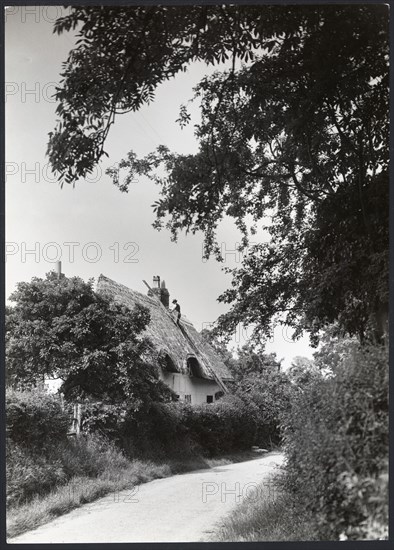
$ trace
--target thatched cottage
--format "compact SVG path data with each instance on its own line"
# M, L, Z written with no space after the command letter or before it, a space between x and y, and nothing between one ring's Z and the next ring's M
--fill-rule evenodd
M138 303L149 309L151 320L145 332L153 344L155 357L151 358L160 366L160 375L164 382L178 395L179 399L195 404L209 403L213 402L226 392L226 381L231 381L232 377L227 367L220 359L212 347L204 341L199 333L192 324L183 314L178 327L174 316L170 313L169 304L169 293L163 281L158 277L153 277L153 285L148 291L148 295L135 291L100 274L97 285L97 291L107 294L117 301L131 308Z

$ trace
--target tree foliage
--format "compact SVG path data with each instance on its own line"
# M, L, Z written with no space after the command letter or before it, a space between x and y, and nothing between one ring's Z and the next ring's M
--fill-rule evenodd
M61 409L59 398L38 389L31 391L18 391L8 388L6 394L6 407L7 413L6 424L8 437L15 443L29 447L33 450L41 452L49 446L59 444L67 440L67 433L69 426L69 416Z
M241 21L237 13L220 6L191 6L183 7L161 6L142 6L138 7L122 6L72 6L70 15L56 20L54 32L59 33L72 30L77 31L76 47L71 51L61 73L62 79L55 95L59 103L57 110L59 117L58 125L50 137L48 152L52 166L68 182L89 173L104 154L103 146L116 114L138 109L144 104L153 100L155 91L158 85L186 68L191 61L202 60L212 64L227 60L233 54L245 60L250 56L250 44L261 45L261 39L253 36L253 19L259 12L258 7L243 11L245 18ZM279 18L273 14L272 19Z
M277 359L275 353L267 353L262 350L256 350L251 344L247 344L237 350L236 356L229 367L234 377L234 382L231 386L235 395L243 399L249 408L255 411L256 436L255 436L256 444L267 446L278 445L281 441L281 427L283 416L288 409L290 396L292 390L287 373L282 371L280 363Z
M149 314L145 308L137 307L132 311L93 290L93 281L85 282L77 277L68 278L62 275L60 279L52 271L43 279L35 278L29 283L19 283L10 300L16 304L9 308L6 317L6 356L7 382L14 386L26 386L46 377L62 379L63 383L60 389L67 397L83 396L112 401L125 401L139 409L144 401L159 398L166 390L159 380L155 367L142 359L149 348L149 341L140 335L149 321Z
M204 337L215 349L229 369L233 377L233 382L227 382L230 393L241 399L250 413L254 428L254 443L265 447L279 444L281 440L282 424L283 418L289 407L290 393L298 390L298 387L294 390L287 372L281 371L281 364L278 360L275 353L266 353L262 347L257 348L250 342L237 349L235 353L229 352L225 344L219 341L213 330L203 329Z
M278 373L281 369L280 361L278 361L275 353L267 353L263 350L256 349L251 343L248 343L237 349L236 356L228 365L229 368L236 382L242 383L246 379L253 379L253 377L258 378L267 374Z
M290 393L290 406L284 421L284 450L288 460L284 479L286 488L297 495L300 506L310 511L318 534L318 540L369 540L387 537L388 523L388 452L389 448L388 427L388 349L383 346L361 346L356 342L339 341L319 354L319 368L328 370L332 368L333 354L337 357L334 376L314 376L303 386L304 391Z
M255 338L270 334L274 320L294 326L296 336L306 329L316 344L321 330L335 322L339 331L363 338L374 331L379 340L386 327L388 295L388 7L381 5L320 6L219 6L116 8L78 7L56 23L56 32L79 28L79 42L64 65L62 86L57 90L59 125L50 138L48 153L53 168L68 182L91 171L103 154L103 144L117 111L136 110L152 99L157 86L198 59L213 64L227 61L229 69L203 79L195 89L195 97L201 104L201 123L195 127L200 150L192 156L170 152L164 145L141 160L132 151L118 166L129 171L125 181L119 181L118 170L108 170L121 191L127 191L134 174L147 175L160 186L161 197L155 206L157 228L167 227L175 240L180 231L204 232L206 255L214 254L221 259L215 231L223 217L231 217L243 235L244 250L259 227L269 231L269 241L251 246L241 268L233 270L232 287L219 298L232 307L220 320L218 329L231 332L240 321L255 328ZM181 125L187 124L191 118L184 105L179 116ZM235 60L245 62L241 69L235 70Z
M310 383L317 382L322 379L322 373L319 369L315 362L308 358L300 356L297 356L293 358L290 368L287 372L289 378L293 384L294 388L296 388L296 391L304 391L305 387Z

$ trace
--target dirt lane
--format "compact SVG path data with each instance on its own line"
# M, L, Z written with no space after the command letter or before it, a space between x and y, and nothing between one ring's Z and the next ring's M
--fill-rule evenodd
M269 492L273 490L268 480L283 461L283 455L279 453L269 453L255 460L223 466L206 470L201 470L154 481L138 486L132 491L128 490L109 495L75 510L35 530L8 540L8 543L80 543L113 542L194 542L207 540L216 523L225 516L260 482L267 481L264 490Z

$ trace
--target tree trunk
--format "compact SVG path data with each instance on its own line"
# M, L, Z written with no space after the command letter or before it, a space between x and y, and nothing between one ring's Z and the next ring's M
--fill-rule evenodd
M383 343L387 342L388 338L389 328L389 308L387 302L383 303L379 301L375 310L375 336L377 343Z

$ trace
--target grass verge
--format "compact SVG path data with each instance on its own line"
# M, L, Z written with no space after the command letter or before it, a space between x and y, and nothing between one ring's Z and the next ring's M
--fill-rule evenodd
M55 487L49 493L42 495L37 495L26 503L7 507L7 540L34 529L85 504L110 494L126 489L130 489L137 485L157 479L198 469L216 467L222 465L259 458L253 451L243 451L236 453L228 454L218 458L210 459L197 456L182 461L173 459L161 462L135 460L129 461L127 466L114 469L109 467L95 477L83 476L74 476L66 484Z
M220 542L246 542L269 541L299 541L318 540L316 533L314 532L312 519L300 507L294 498L288 493L279 493L271 483L264 482L246 497L223 522L218 525L211 537L211 541Z

